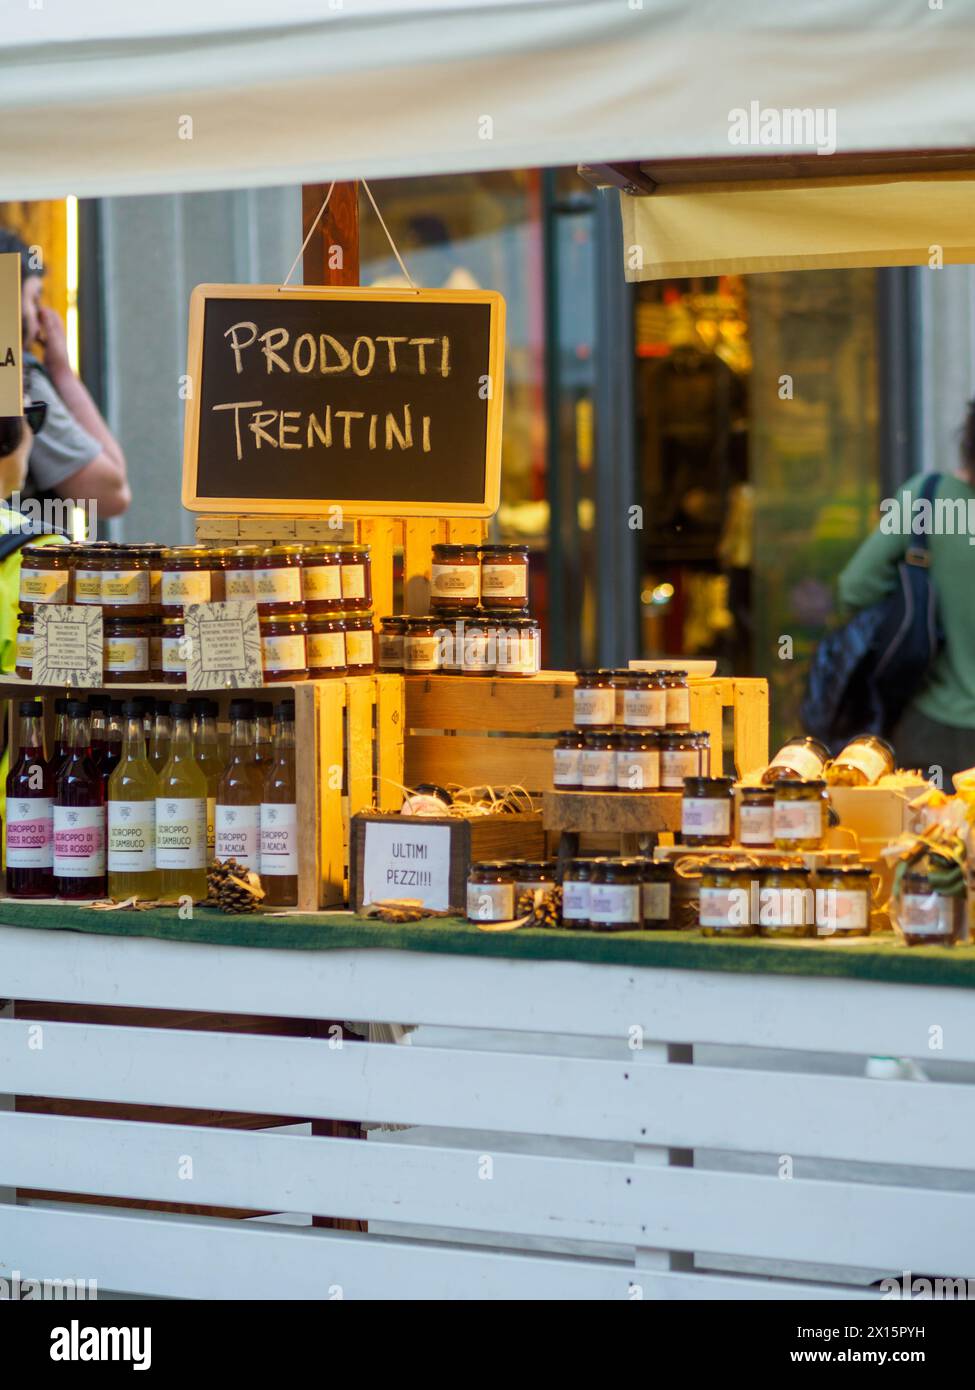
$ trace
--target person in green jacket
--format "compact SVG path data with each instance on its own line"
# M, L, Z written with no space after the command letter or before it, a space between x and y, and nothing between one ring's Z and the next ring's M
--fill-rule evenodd
M930 558L930 574L946 641L892 734L898 765L932 775L940 768L943 785L949 790L951 776L975 765L975 399L969 405L961 434L959 467L953 472L941 474L929 511L920 496L923 474L912 476L893 498L883 504L881 524L861 545L838 579L840 601L854 610L870 605L890 594L898 584L898 566L922 529L926 535Z

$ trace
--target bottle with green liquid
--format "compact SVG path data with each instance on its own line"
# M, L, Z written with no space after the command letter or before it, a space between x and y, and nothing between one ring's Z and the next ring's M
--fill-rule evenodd
M159 877L156 865L155 816L158 779L146 756L142 710L136 702L127 701L122 705L123 731L121 759L108 779L108 893L117 900L129 898L156 899L159 895Z
M156 860L160 878L160 897L169 900L187 896L196 901L205 900L207 893L206 854L206 820L207 782L194 757L190 724L190 706L183 701L171 706L172 725L169 757L160 775L156 805Z

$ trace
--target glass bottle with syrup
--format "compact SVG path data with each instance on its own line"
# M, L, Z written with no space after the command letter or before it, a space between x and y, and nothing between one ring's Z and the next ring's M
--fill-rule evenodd
M226 761L220 750L217 718L219 708L216 701L206 698L192 700L191 707L193 714L193 743L195 759L207 782L207 859L213 858L215 842L215 813L217 792Z
M133 897L152 899L158 897L159 883L155 852L155 804L158 791L158 778L146 755L143 722L139 706L132 701L123 704L124 729L121 760L110 776L108 790L108 889L110 896L118 900Z
M121 760L123 736L122 717L122 700L111 699L109 706L106 749L102 762L103 777L109 778Z
M53 895L53 800L54 790L52 770L44 758L43 737L43 707L40 701L23 700L19 704L19 754L6 779L6 882L8 895L19 898L47 897Z
M57 773L53 817L54 847L53 857L54 889L57 896L71 900L100 898L106 893L105 850L105 812L103 779L91 755L87 705L80 700L68 700L66 714L66 751Z
M260 873L265 894L264 906L294 906L297 902L298 879L297 820L295 771L295 701L284 701L277 708L277 721L274 740L274 757L266 773L260 810Z
M153 727L149 748L148 758L152 768L158 776L168 761L171 736L171 703L167 700L156 700Z
M255 758L254 715L253 700L232 700L230 707L230 749L229 760L220 781L217 793L215 821L215 857L219 860L235 859L245 867L258 871L260 856L260 810L263 792L263 773Z
M156 861L159 872L159 895L166 900L187 896L196 901L205 899L207 892L206 857L206 778L194 759L190 727L190 709L188 703L178 702L171 706L172 727L169 758L160 776L156 804Z
M254 704L255 718L254 722L255 732L255 759L264 774L275 757L275 743L273 725L274 705L269 701L259 701Z

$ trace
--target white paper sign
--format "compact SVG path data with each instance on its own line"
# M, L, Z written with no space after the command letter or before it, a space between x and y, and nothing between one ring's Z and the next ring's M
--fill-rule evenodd
M451 829L446 826L424 826L421 818L404 817L391 822L370 822L365 827L363 881L363 905L391 898L416 898L431 910L447 910L450 905L449 878Z

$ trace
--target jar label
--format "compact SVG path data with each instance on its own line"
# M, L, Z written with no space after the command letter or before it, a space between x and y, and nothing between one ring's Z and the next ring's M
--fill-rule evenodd
M619 789L629 791L655 790L659 786L660 766L660 755L657 749L650 750L622 750L616 754L616 784Z
M494 670L496 665L494 650L495 644L487 632L475 629L466 633L464 638L462 663L464 672L475 674Z
M22 567L20 573L20 597L32 602L67 603L69 573L67 571L41 570Z
M585 749L582 754L582 785L589 788L616 787L616 756L614 750L593 750Z
M656 921L669 920L671 913L671 884L666 882L645 882L642 887L643 921Z
M186 670L186 658L184 648L185 637L162 636L161 641L161 668L163 672L185 674Z
M33 659L34 635L28 632L18 632L16 642L15 666L32 667Z
M308 566L302 570L302 580L305 600L324 602L325 601L336 602L342 598L342 566L337 564Z
M161 586L161 601L164 606L176 606L209 602L211 598L211 572L204 570L163 572Z
M479 569L477 564L469 565L434 564L431 570L431 597L459 599L479 597Z
M816 888L816 911L817 935L824 936L840 931L865 930L869 922L869 891L865 889L829 888Z
M584 688L576 687L574 691L574 721L577 725L612 726L615 722L615 691L610 688Z
M363 630L347 630L345 634L346 663L350 667L372 665L374 660L373 631L371 627Z
M563 786L577 787L581 784L582 772L582 749L560 749L556 748L554 752L553 765L553 782L556 787Z
M204 868L206 861L206 799L187 797L161 797L156 799L156 865L161 870L188 870Z
M55 805L53 809L53 867L55 876L79 878L94 878L102 876L105 871L105 806L87 807L63 807Z
M75 570L74 598L75 604L100 604L102 599L102 572L83 569Z
M766 886L759 890L759 924L763 926L784 927L807 926L813 923L815 916L815 901L813 892L810 888Z
M106 636L104 640L104 664L106 671L145 672L149 667L149 649L147 637L121 637Z
M513 921L515 900L513 883L501 883L485 884L469 882L467 886L467 918L472 921Z
M259 809L260 841L260 875L279 876L296 876L298 872L297 823L297 806L292 803L262 803Z
M340 566L341 584L341 594L344 599L364 599L366 594L365 579L365 565L360 562L348 564L343 561Z
M665 698L666 723L670 725L687 725L690 721L690 701L689 690L684 687L668 688L664 692Z
M904 893L900 896L898 917L902 930L911 934L938 937L951 936L953 929L951 900L938 893L932 892L925 894Z
M684 777L700 775L701 753L696 749L665 749L660 752L660 786L665 789L683 788Z
M265 672L297 671L305 669L307 664L305 635L300 634L261 637L263 667Z
M160 605L162 596L162 570L151 569L150 574L150 599L153 604Z
M120 801L110 800L108 804L108 868L110 872L148 872L155 870L155 801Z
M527 600L527 587L528 567L526 563L502 564L494 564L489 561L483 561L480 568L480 587L482 596L492 596L517 597Z
M404 636L399 633L385 633L381 632L378 636L378 646L379 666L385 669L402 669L404 662Z
M225 573L225 594L227 600L254 600L256 596L255 591L255 572L251 569L228 569Z
M590 882L579 882L567 880L563 884L562 916L564 921L583 920L589 920L590 913L591 887Z
M309 633L307 639L308 665L314 670L344 668L346 659L345 642L345 634L341 631L335 632Z
M743 888L734 888L730 889L709 887L701 887L700 892L700 906L699 919L700 925L718 929L750 925L750 890Z
M403 638L403 663L406 670L433 671L438 670L440 665L440 643L437 635L419 635L409 634Z
M774 802L773 819L774 839L795 840L820 839L824 836L824 821L825 807L822 801L781 800L777 798Z
M501 627L497 634L497 671L512 674L533 675L540 670L540 643L538 630L530 629L523 631Z
M10 797L6 804L6 862L8 868L51 868L53 864L53 798L21 799Z
M742 804L740 808L739 821L740 841L742 845L763 846L771 846L774 837L773 822L773 808L771 802L766 805L756 805Z
M662 688L645 690L623 690L623 718L624 726L638 728L654 728L663 727L667 721L667 692Z
M768 768L784 767L794 771L801 779L816 779L822 774L823 762L820 756L810 747L800 744L787 745L777 753L770 763Z
M104 570L101 576L101 587L102 601L107 604L124 605L147 605L150 601L150 575L148 570Z
M302 599L301 570L296 566L260 568L252 572L254 583L254 595L259 603L275 603L300 604Z
M589 920L595 924L640 926L642 922L641 884L600 884L590 884Z
M682 801L682 833L693 835L709 835L729 836L731 832L731 814L732 804L729 798L692 798L685 795Z
M888 759L882 751L866 745L854 744L848 750L844 749L836 761L853 767L861 771L869 784L873 784L889 771Z

